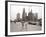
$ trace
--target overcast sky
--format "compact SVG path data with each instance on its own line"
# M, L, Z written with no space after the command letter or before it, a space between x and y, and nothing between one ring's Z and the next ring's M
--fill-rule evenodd
M25 8L25 12L27 13L28 16L29 10L30 12L32 8L32 13L38 13L38 19L42 17L42 7L36 6L28 6L16 5L11 5L11 11L10 16L11 20L17 19L16 18L17 13L20 13L20 18L22 18L23 8Z

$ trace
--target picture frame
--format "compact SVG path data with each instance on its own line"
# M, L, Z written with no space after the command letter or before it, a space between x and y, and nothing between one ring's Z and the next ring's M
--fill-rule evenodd
M45 34L45 3L39 2L33 2L21 1L5 1L5 36L18 36L31 35L38 35ZM26 2L27 6L29 5L30 7L30 4L34 6L34 5L38 5L39 7L39 5L43 7L41 7L43 11L42 12L42 19L43 17L42 22L42 30L43 28L42 32L36 33L32 32L34 33L28 32L15 32L17 33L13 32L12 33L8 30L10 30L9 22L10 24L9 18L11 14L10 11L11 6L10 8L11 3L13 6L14 4L17 5L16 3L18 3L19 6L19 2L21 6L23 4L24 6ZM33 8L34 8L34 7L33 6Z

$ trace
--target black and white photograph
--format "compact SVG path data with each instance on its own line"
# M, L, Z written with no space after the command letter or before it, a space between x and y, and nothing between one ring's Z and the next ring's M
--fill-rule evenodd
M42 13L41 9L43 9L39 6L34 6L30 5L32 6L28 6L16 5L11 5L11 9L10 18L10 31L13 32L14 32L27 31L38 31L42 30Z
M7 8L8 8L7 12L8 10L8 26L7 24L8 28L8 35L13 35L26 34L31 34L44 33L44 2L43 4L35 3L30 3L32 2L28 3L18 2L8 2Z

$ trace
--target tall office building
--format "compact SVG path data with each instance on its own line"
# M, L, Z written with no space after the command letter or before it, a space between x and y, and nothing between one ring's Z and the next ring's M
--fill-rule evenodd
M25 8L23 8L22 18L24 22L26 19L27 13L25 13Z
M20 20L20 13L17 13L17 20Z
M32 9L31 10L28 14L29 20L32 21L33 20L33 16Z
M36 12L34 15L34 21L37 21L38 18L38 14Z

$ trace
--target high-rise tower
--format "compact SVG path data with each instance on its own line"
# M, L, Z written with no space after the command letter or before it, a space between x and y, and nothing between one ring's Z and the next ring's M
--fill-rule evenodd
M25 8L23 8L22 18L24 22L25 21L27 14L25 12Z

